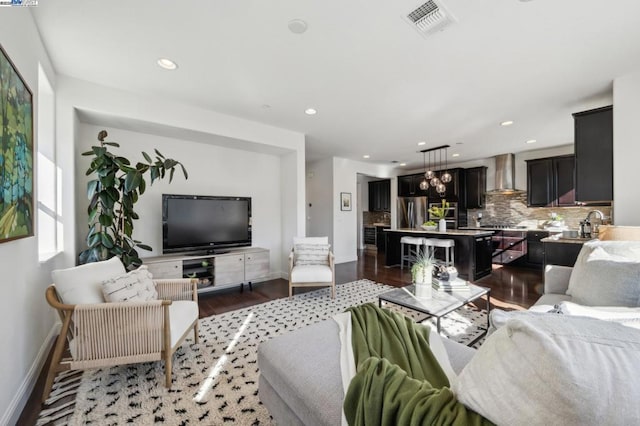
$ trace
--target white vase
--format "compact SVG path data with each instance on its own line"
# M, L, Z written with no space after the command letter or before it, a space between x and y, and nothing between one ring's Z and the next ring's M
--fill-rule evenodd
M445 232L447 228L446 227L446 220L443 218L439 220L439 226L438 230L441 232Z
M430 282L425 282L427 283L417 284L416 282L415 289L415 293L417 298L422 299L431 299L432 297L432 286Z

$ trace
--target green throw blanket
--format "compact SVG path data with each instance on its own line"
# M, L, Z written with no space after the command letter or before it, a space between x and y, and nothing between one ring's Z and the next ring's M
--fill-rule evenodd
M447 377L429 348L429 329L414 323L411 319L371 304L366 304L348 309L351 313L353 349L357 373L351 382L345 397L344 410L347 421L351 425L492 425L489 421L459 403L450 389Z

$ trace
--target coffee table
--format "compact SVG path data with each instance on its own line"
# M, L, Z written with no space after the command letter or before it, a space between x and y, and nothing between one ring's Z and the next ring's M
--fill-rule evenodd
M379 306L381 307L383 301L401 306L436 318L436 323L438 334L441 330L441 318L453 311L486 295L487 323L487 327L481 335L468 344L468 347L472 345L485 335L489 327L490 297L490 289L472 284L469 284L469 291L449 292L443 292L433 289L431 299L416 298L415 293L415 287L413 284L405 287L392 290L379 295Z

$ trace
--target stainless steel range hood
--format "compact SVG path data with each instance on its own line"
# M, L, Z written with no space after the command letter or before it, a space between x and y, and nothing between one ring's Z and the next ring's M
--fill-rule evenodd
M506 195L511 194L519 194L525 192L521 190L515 189L515 155L512 153L508 153L495 156L495 189L488 191L487 194L491 195L498 194L502 194Z

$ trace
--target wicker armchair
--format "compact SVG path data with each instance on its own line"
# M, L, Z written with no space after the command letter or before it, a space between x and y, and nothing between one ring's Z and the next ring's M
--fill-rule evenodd
M46 300L58 313L62 321L62 328L57 339L45 385L43 401L47 399L51 391L54 379L58 372L69 370L98 368L126 364L165 360L166 387L170 388L172 379L172 356L192 329L195 341L198 344L197 284L189 279L175 279L173 280L154 280L159 300L144 302L92 303L71 305L62 303L54 283L46 289ZM65 340L69 343L70 358L63 359Z

